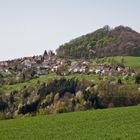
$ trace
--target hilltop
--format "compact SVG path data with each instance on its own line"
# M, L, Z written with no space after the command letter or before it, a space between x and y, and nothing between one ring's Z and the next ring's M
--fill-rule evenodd
M140 34L129 27L119 26L112 29L108 26L106 26L104 27L99 29L94 32L87 34L72 40L71 41L60 46L57 50L57 55L60 57L66 57L66 56L70 58L92 58L96 56L96 57L113 56L140 56Z

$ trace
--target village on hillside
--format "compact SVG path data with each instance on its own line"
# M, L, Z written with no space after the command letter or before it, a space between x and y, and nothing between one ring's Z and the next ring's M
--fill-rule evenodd
M27 76L28 78L26 79L29 79L41 76L42 75L47 75L52 72L54 72L59 75L64 76L66 76L75 73L95 74L102 75L106 75L110 76L117 75L121 75L125 77L128 75L133 76L135 75L135 73L134 69L130 67L126 67L124 64L124 58L122 57L121 63L117 64L112 64L112 66L107 65L100 62L95 62L97 63L93 65L89 59L83 59L73 60L65 58L59 58L51 51L45 51L43 55L36 56L30 57L26 57L9 61L0 61L0 74L8 75L13 74L17 77L16 78L13 83L25 81ZM112 62L113 63L114 60L111 60Z

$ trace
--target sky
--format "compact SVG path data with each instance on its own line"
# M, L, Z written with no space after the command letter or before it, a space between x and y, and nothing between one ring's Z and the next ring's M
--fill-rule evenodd
M43 54L44 50L56 50L60 45L65 43L77 37L94 31L106 25L113 27L121 25L128 26L132 28L138 32L140 32L140 15L139 17L140 9L140 0L0 0L0 60L6 60L28 56L38 55Z

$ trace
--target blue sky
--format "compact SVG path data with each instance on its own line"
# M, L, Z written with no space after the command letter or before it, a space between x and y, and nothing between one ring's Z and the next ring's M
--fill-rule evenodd
M139 17L140 9L140 0L0 0L0 60L4 60L11 59L19 57L36 55L38 54L42 54L45 49L50 51L50 49L55 50L60 45L74 38L79 36L93 31L104 26L105 25L109 25L113 27L120 25L130 26L130 27L139 32L140 32L140 15Z

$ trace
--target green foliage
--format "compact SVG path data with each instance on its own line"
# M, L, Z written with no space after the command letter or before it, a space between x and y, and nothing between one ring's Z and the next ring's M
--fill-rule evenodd
M80 58L88 58L89 54L89 51L92 50L96 51L96 54L93 54L91 55L93 59L95 55L98 57L108 56L125 55L136 56L140 56L140 52L139 45L140 39L136 39L138 38L136 37L140 35L128 27L127 27L120 26L113 29L108 28L104 27L91 33L82 36L72 40L71 41L60 46L57 50L57 55L60 57Z
M106 36L102 38L103 39L98 40L96 44L96 48L102 48L109 44L109 42L113 42L114 40L114 38Z
M56 112L57 113L62 113L66 112L66 103L63 101L58 101L55 106Z
M60 96L63 96L65 92L70 91L68 92L75 93L76 88L77 84L77 80L73 79L69 79L61 78L63 79L55 80L54 80L48 84L46 88L47 88L47 94L52 93L50 92L58 93L56 92L60 93Z
M135 82L136 84L140 84L140 73L138 74L137 74L135 78Z
M110 104L113 104L113 107L127 106L130 105L139 104L140 100L140 95L137 89L138 88L134 88L127 86L121 85L120 86L118 82L114 81L109 81L101 83L100 83L98 91L98 95L99 107L102 108L106 108L110 106Z

